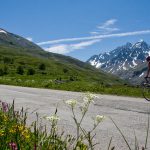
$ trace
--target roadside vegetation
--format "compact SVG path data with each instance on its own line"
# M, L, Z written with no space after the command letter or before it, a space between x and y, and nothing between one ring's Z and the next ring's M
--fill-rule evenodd
M12 105L7 104L6 102L0 101L0 148L3 150L60 150L94 150L96 146L101 145L94 140L96 135L95 130L100 123L104 121L106 117L99 114L93 117L93 127L88 130L83 128L82 124L87 114L89 107L94 101L95 95L88 93L86 93L83 98L83 102L79 104L77 100L73 99L65 101L66 104L70 109L74 123L74 125L76 132L73 134L69 134L62 130L58 123L61 120L57 113L60 110L55 110L54 114L42 118L49 123L45 125L41 123L41 119L36 112L36 120L27 125L27 121L30 114L27 113L23 108L18 111L14 109L14 101ZM135 145L130 145L127 141L121 130L117 125L112 118L110 118L120 133L123 139L129 150L146 150L147 148L149 128L149 116L148 118L147 134L145 139L145 143L143 143L143 147L139 147L138 142L136 135L135 136ZM108 143L107 150L115 150L115 145L112 144L112 137ZM77 118L76 110L78 110L81 115Z

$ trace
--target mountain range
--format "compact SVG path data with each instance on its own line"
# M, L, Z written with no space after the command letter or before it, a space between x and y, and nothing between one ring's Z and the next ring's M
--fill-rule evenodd
M105 86L106 85L122 85L126 83L126 82L113 75L107 73L92 66L87 63L71 57L45 51L40 47L32 42L18 35L9 32L3 29L0 29L0 83L5 84L11 84L24 86L43 87L58 89L68 90L85 91L97 91L101 85Z
M98 54L100 55L95 55L88 59L87 62L93 66L94 66L97 68L101 69L106 72L109 73L116 75L122 78L123 79L127 80L134 84L139 84L145 75L146 73L147 68L146 61L146 57L150 55L150 46L143 40L141 40L133 44L129 42L122 46L120 46L116 48L113 50L106 52Z

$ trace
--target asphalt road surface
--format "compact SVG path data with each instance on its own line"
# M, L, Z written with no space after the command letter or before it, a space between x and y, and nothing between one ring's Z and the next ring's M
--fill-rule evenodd
M117 96L105 95L97 94L98 98L95 99L95 103L90 108L88 113L83 121L82 125L85 129L90 130L93 126L93 122L92 117L96 116L97 114L106 116L105 120L97 127L96 132L95 142L101 143L94 149L107 150L108 144L112 136L112 145L118 150L129 150L125 142L119 132L116 128L112 122L109 117L111 117L122 131L126 138L132 149L134 149L135 137L135 133L138 140L140 147L145 145L146 132L148 119L148 115L150 112L150 102L148 102L142 98L134 98ZM66 133L70 133L74 134L76 130L75 129L74 121L73 121L71 112L64 102L65 101L73 98L78 100L80 105L82 102L83 93L54 90L19 87L3 85L0 85L0 99L5 102L12 103L13 99L15 100L15 108L18 109L22 107L26 108L29 113L36 111L39 113L40 117L52 115L55 111L56 107L58 107L58 114L60 118L59 125L62 130L66 130ZM33 121L36 117L34 112L29 119L29 122ZM148 145L148 149L150 150L150 136L149 134ZM77 109L76 115L80 118L80 113Z

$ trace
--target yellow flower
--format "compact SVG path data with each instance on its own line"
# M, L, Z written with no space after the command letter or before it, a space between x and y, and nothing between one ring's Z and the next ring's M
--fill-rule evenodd
M2 130L0 130L0 136L3 136L4 135L4 131Z
M3 117L4 122L7 122L8 120L8 118L5 114Z
M27 139L31 138L30 137L29 130L27 128L23 130L21 134L23 135L21 136L23 136Z
M9 132L11 133L15 133L17 131L13 129L10 129Z
M23 131L25 127L21 125L18 126L19 131Z

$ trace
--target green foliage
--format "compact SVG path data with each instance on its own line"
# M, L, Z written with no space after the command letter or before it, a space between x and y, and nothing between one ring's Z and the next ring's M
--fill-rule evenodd
M64 73L67 73L69 70L65 68L63 70Z
M18 74L23 75L24 74L24 70L23 66L18 66L16 72Z
M13 58L9 57L3 57L3 62L6 64L13 64L14 61Z
M3 69L4 76L5 75L7 75L9 71L7 66L5 65Z
M27 71L27 75L34 75L35 74L35 70L33 68L29 68Z
M0 76L7 75L8 73L8 67L6 65L0 68Z
M0 76L3 76L4 74L4 72L2 68L0 68Z
M41 70L45 70L46 69L46 65L43 63L42 62L39 66L40 71Z

